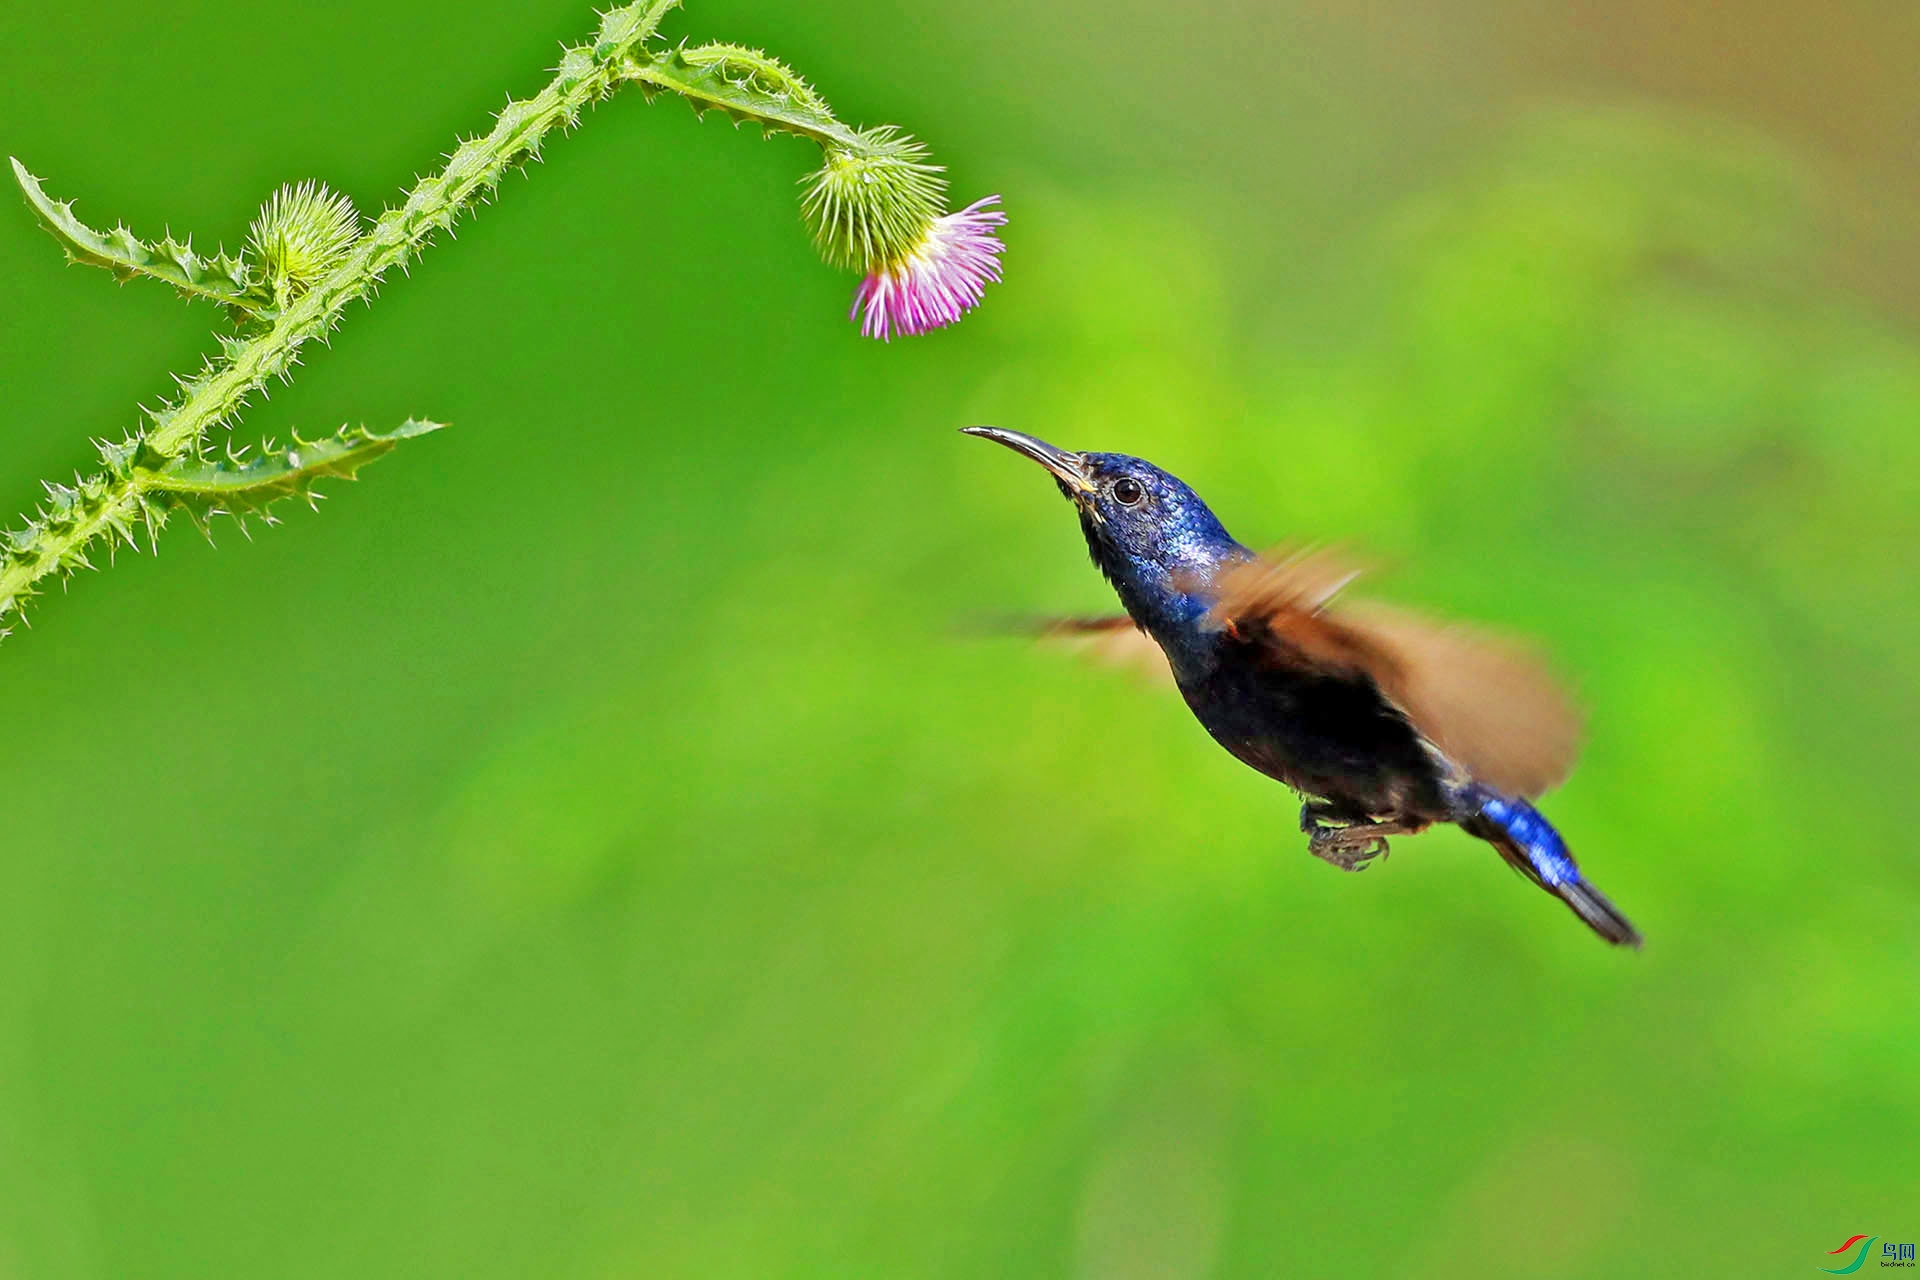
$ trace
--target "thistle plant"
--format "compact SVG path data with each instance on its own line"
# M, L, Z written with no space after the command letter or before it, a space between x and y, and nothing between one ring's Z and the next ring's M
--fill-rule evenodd
M801 212L826 263L861 273L851 316L870 337L919 334L958 320L999 277L996 196L949 213L944 178L922 143L893 126L859 129L840 123L822 97L788 66L760 51L736 44L666 45L657 27L679 0L638 0L605 12L591 41L565 49L550 83L532 98L508 102L485 134L459 141L438 173L418 180L397 203L367 222L347 198L312 180L281 188L264 203L238 253L200 254L188 240L143 241L122 225L104 233L77 219L71 203L52 198L16 158L11 167L30 208L74 262L105 268L120 280L152 279L223 308L232 327L218 336L219 350L118 441L95 441L102 468L69 484L48 483L46 500L22 527L0 535L0 637L45 582L91 566L98 552L153 545L168 518L182 513L204 530L216 515L273 524L282 499L316 500L318 481L352 478L362 465L440 424L413 418L384 433L350 426L318 439L266 445L251 457L233 434L248 399L275 378L290 380L306 343L326 340L351 301L372 299L382 282L493 193L506 173L537 159L551 134L579 126L585 110L632 84L650 102L667 93L763 132L805 138L822 148L822 167L804 179Z

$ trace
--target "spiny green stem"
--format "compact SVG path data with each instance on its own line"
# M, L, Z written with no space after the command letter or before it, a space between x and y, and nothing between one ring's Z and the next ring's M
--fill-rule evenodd
M646 92L666 90L687 98L697 110L718 109L737 122L753 121L765 128L808 138L820 144L862 153L866 148L861 132L838 122L822 99L782 62L738 45L712 44L626 58L620 70L624 78L640 84Z
M288 376L304 343L330 332L348 303L371 294L387 271L404 264L500 179L512 165L533 156L554 126L575 124L582 110L618 86L626 57L651 36L678 0L638 0L606 12L593 43L565 49L554 79L532 99L508 102L485 137L461 142L440 173L416 182L399 207L386 211L341 262L254 333L222 342L223 352L198 375L182 381L181 399L150 413L150 428L102 451L109 468L70 487L52 486L49 505L27 527L0 540L0 618L17 611L41 578L87 566L86 546L109 531L130 540L135 523L153 524L154 498L168 462L199 452L209 432L232 417L272 376ZM93 252L85 230L16 163L15 172L35 209L70 248ZM100 237L107 265L126 270L152 267L109 237Z
M724 42L634 55L626 60L622 73L651 97L662 89L688 98L698 114L717 109L737 124L752 122L767 132L784 132L811 139L824 149L824 165L808 178L803 210L823 257L835 266L866 272L877 263L897 261L911 252L943 210L945 184L922 144L893 126L856 130L838 121L825 101L785 64L759 51Z
M322 479L354 480L360 468L407 440L440 429L440 424L410 418L392 433L380 434L348 426L331 437L268 449L253 460L219 463L188 457L157 464L136 463L131 449L108 448L109 469L72 486L50 486L49 500L29 528L0 540L0 618L17 609L42 576L92 567L85 550L99 536L137 547L137 532L144 528L151 543L172 511L182 510L203 527L215 515L259 516L273 523L270 506L289 497L315 497L313 486Z
M605 95L618 80L627 55L649 37L677 0L641 0L607 12L593 44L566 49L554 80L532 99L510 102L485 137L460 143L441 172L416 183L400 206L384 213L339 266L294 302L264 333L240 348L205 377L193 380L181 404L159 415L144 443L162 457L175 457L197 446L211 429L234 412L271 377L288 373L304 343L331 330L347 304L370 293L386 273L418 253L436 231L447 229L478 196L495 185L515 162L536 155L542 139L557 125L574 123L584 108Z
M20 610L23 601L34 593L34 583L49 574L91 567L84 548L103 534L120 536L131 543L133 528L143 520L141 494L132 478L101 475L90 478L78 489L52 488L49 508L25 530L8 534L7 556L0 557L0 619ZM85 502L74 502L65 495L87 494Z

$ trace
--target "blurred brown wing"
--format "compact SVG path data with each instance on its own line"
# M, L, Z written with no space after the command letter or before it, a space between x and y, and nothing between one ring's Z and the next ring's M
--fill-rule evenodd
M1368 604L1342 611L1341 619L1389 655L1391 661L1380 684L1383 692L1429 740L1479 779L1510 795L1531 799L1564 780L1579 753L1583 726L1581 713L1537 654L1516 641Z
M1044 643L1072 649L1110 665L1128 668L1157 681L1172 683L1172 671L1159 645L1138 628L1128 615L1092 618L1044 618L1031 620L1025 627Z
M1368 678L1423 736L1479 780L1509 794L1532 798L1563 780L1577 755L1581 736L1581 715L1536 654L1514 641L1371 604L1332 608L1333 597L1358 571L1332 551L1279 551L1224 571L1215 578L1213 618L1231 632L1266 647L1274 664L1330 677Z

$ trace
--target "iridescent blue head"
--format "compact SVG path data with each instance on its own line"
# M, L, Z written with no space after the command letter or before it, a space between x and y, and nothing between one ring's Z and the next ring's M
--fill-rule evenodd
M996 441L1037 462L1051 473L1063 494L1075 504L1092 558L1116 589L1131 616L1165 646L1177 631L1186 632L1207 611L1207 601L1190 589L1205 582L1220 565L1245 559L1251 554L1229 535L1205 503L1181 480L1144 460L1120 454L1067 452L1024 433L976 425L963 432Z

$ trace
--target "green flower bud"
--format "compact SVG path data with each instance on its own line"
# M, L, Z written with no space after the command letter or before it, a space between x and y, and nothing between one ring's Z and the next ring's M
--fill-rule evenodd
M249 229L249 247L265 266L269 283L277 299L283 300L298 295L342 263L359 236L359 216L350 199L310 180L296 186L282 185L267 202Z
M915 139L890 125L859 133L859 149L827 145L823 167L808 177L802 210L822 257L831 265L865 273L905 258L921 245L944 210L945 183L939 166L929 163L927 149Z

